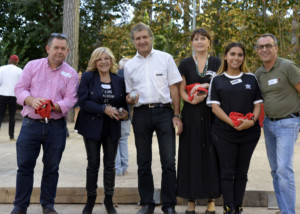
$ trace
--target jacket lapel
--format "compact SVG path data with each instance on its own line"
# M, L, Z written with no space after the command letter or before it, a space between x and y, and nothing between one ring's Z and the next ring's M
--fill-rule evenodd
M99 98L96 100L99 101L103 102L102 89L100 79L100 77L97 71L95 71L93 77L93 84L94 84L92 93L94 93L95 98Z

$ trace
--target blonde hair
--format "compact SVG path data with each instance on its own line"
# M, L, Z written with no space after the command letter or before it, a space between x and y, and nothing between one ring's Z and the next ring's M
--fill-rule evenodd
M105 53L111 58L111 65L110 72L116 74L117 72L118 66L116 62L115 58L112 52L109 48L105 47L99 47L94 50L92 54L88 64L87 71L96 71L97 69L96 65L96 61L99 60L102 54Z
M244 59L242 65L240 67L240 71L245 73L249 73L250 72L247 66L246 59L246 52L244 47L241 43L235 42L231 42L233 43L228 44L225 49L224 54L221 65L218 70L217 74L221 74L226 71L227 71L228 67L227 60L225 60L225 57L230 50L235 47L238 47L242 49L244 55Z

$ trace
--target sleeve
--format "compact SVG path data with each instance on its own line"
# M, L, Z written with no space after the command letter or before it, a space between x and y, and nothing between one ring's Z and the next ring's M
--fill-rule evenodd
M287 70L287 72L289 80L293 86L300 82L300 69L298 65L293 62L292 62L288 65Z
M22 72L18 82L17 83L14 90L17 99L17 103L23 106L25 105L25 99L29 96L31 96L30 89L31 81L32 77L32 73L33 69L31 65L32 63L30 62L28 63L27 63Z
M182 81L182 78L180 74L176 64L172 56L170 55L168 55L167 63L168 75L168 82L169 86Z
M260 88L257 80L255 76L253 76L254 80L255 87L254 100L254 104L261 103L263 103L263 99L262 97Z
M77 92L79 80L77 73L74 71L72 74L72 75L66 86L65 93L63 97L63 100L61 100L57 102L56 103L60 106L62 113L63 116L66 116L69 110L76 104L77 100Z
M220 100L221 102L219 95L217 87L217 80L216 82L215 77L213 77L210 84L207 100L206 102L208 106L212 106L210 105L214 103L220 105Z
M90 84L92 77L90 74L90 72L84 72L82 76L77 93L78 97L78 103L81 109L87 112L94 114L104 114L104 111L106 107L105 104L101 104L94 101L90 98L89 93L91 90L89 88L93 86Z
M126 92L129 93L132 91L133 87L132 83L129 78L128 69L128 63L126 63L124 67L124 77L126 88Z
M122 95L122 101L121 106L128 111L129 111L128 105L126 101L126 90L124 78L121 78L121 87L122 93L121 91Z

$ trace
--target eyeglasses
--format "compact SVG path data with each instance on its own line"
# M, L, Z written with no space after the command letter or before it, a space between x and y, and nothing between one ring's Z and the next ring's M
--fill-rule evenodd
M266 48L266 50L270 50L271 48L275 46L275 45L270 44L266 44L264 45L257 45L257 49L260 50L264 50L262 49Z
M49 36L57 38L67 39L67 36L65 34L59 33L51 33L51 35Z

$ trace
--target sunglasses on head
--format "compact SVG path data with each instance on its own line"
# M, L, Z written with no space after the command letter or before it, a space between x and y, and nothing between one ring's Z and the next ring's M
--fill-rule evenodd
M60 38L67 39L66 35L61 33L51 33L50 37L51 35L51 37Z

